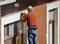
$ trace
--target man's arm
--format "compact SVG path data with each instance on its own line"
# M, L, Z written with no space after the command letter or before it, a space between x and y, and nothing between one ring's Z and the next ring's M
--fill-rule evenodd
M27 17L28 16L24 14L26 13L21 13L21 21L24 22L26 21Z

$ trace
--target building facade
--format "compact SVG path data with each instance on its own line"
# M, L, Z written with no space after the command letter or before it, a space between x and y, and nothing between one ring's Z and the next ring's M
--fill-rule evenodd
M46 1L42 0L36 0L38 1L34 0L17 0L15 1L11 3L12 2L9 3L1 4L0 8L0 12L1 18L0 17L1 21L0 19L1 23L1 37L2 39L1 40L2 44L28 44L27 36L28 38L27 33L28 35L27 31L27 27L25 22L22 27L22 22L20 22L20 13L22 12L26 12L27 14L27 12L26 8L30 5L33 6L34 10L35 11L37 15L38 29L38 44L59 44L60 38L59 40L60 35L59 37L60 34L57 32L60 32L59 23L60 19L59 21L60 16L59 18L60 12L59 14L60 10L60 1L52 0L44 0ZM14 34L17 33L16 35Z

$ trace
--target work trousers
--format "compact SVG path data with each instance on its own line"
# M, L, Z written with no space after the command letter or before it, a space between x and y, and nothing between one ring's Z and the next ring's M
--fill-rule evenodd
M37 28L28 28L28 38L29 44L37 44Z

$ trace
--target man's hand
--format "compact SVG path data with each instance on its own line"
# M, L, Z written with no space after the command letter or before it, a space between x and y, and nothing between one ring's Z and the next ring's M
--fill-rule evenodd
M21 17L20 15L21 22L23 18L23 17L25 14L26 13L21 13Z
M21 18L24 14L25 13L21 13Z

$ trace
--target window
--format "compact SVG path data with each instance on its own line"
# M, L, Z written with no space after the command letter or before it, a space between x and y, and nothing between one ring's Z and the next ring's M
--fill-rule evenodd
M57 18L58 14L57 8L55 9L49 10L49 32L48 30L49 36L49 44L57 44L58 39L57 41L58 32L57 30L58 28L58 16Z
M4 26L4 36L7 37L5 36L10 36L17 33L19 34L20 31L21 33L22 27L22 23L20 21L16 21L18 22L11 23Z

